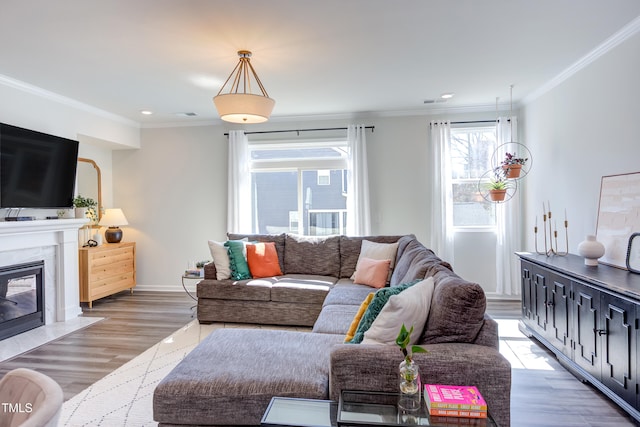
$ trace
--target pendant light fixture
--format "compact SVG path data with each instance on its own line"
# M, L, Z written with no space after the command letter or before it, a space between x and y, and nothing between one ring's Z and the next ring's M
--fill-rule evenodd
M231 73L218 93L213 99L215 105L222 120L234 123L259 123L268 121L276 101L269 97L265 89L250 62L251 52L246 50L238 50L239 62ZM261 93L252 93L252 79L256 83ZM227 92L223 93L230 82Z

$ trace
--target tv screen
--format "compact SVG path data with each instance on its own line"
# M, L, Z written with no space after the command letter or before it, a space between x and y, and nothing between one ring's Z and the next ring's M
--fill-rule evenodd
M73 205L73 201L78 151L78 141L72 140L0 123L0 208L68 208Z

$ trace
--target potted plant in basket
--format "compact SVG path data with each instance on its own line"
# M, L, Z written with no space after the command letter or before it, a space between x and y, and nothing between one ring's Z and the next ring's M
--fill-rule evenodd
M506 178L511 179L520 177L521 170L528 160L528 158L517 157L516 152L512 153L506 152L505 157L502 162L501 166L504 172Z
M92 223L97 223L97 210L96 212L97 202L93 199L84 197L79 195L73 199L73 205L75 209L75 218L84 218L86 217L90 219Z

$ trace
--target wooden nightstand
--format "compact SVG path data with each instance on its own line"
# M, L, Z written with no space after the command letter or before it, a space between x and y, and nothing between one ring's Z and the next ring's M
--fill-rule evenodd
M123 242L119 243L105 244L95 247L85 247L79 249L79 267L80 301L88 303L90 309L94 300L108 296L126 289L130 289L131 293L136 285L136 264L135 257L136 249L135 242Z

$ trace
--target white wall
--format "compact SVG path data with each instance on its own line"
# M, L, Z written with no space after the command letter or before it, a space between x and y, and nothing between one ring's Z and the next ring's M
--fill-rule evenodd
M124 230L125 239L137 241L138 266L138 285L140 289L181 290L180 277L189 260L211 260L207 245L207 239L224 240L226 232L227 168L227 139L224 135L231 127L225 124L205 126L142 129L140 150L121 150L113 153L114 205L122 208L130 223ZM375 130L367 132L373 234L399 234L412 233L428 247L430 239L431 197L428 161L428 133L430 116L393 117L362 116L343 120L271 121L265 124L247 127L246 131L342 127L354 122L375 126ZM460 254L453 266L467 279L479 281L489 293L495 289L495 237L472 233L456 239L456 251ZM279 138L296 136L279 134L260 138ZM477 114L456 119L476 119ZM480 115L485 119L493 118L491 113ZM314 134L302 133L305 138Z
M558 227L562 227L566 207L569 224L569 251L577 253L577 246L588 233L595 235L601 176L640 171L640 109L638 105L640 98L640 80L637 73L640 68L640 33L636 35L595 61L561 84L524 107L524 141L529 147L535 160L529 176L524 180L526 198L525 205L526 224L524 232L527 240L527 250L534 250L533 229L536 214L540 226L542 222L542 202L550 201L553 213L558 220Z

